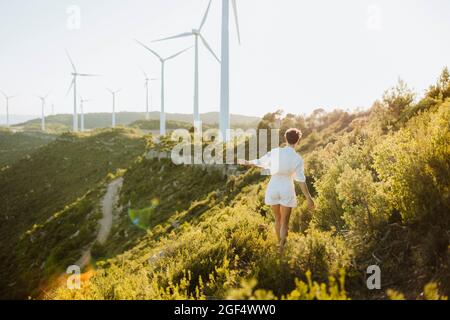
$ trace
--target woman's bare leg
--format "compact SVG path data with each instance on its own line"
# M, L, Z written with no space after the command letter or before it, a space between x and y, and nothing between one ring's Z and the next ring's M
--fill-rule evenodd
M278 241L280 241L280 236L281 222L281 218L280 205L273 205L272 208L273 214L274 212L275 222L275 230L277 237Z
M292 208L281 206L280 211L281 218L280 239L280 254L282 254L285 246L289 228L289 222L292 209Z

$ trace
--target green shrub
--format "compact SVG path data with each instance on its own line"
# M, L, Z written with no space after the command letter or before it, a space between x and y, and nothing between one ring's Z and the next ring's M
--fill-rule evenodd
M392 205L400 212L404 220L409 222L420 221L426 219L430 222L449 224L448 213L450 209L450 191L448 183L450 179L450 150L448 142L450 138L450 101L439 106L438 111L425 113L412 119L405 128L393 135L388 137L374 149L374 167L381 180L386 183Z

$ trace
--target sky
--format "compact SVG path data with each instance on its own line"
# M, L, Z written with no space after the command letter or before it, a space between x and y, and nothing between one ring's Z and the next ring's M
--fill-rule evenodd
M401 77L420 95L436 80L443 67L450 63L450 0L237 0L242 41L239 46L233 15L230 22L231 56L231 113L259 116L280 109L296 114L307 114L320 107L326 110L367 108ZM123 89L117 99L117 108L121 111L145 111L145 93L142 69L158 80L152 82L152 110L158 110L160 105L160 62L132 40L138 39L166 56L193 45L193 38L151 43L156 39L188 31L198 27L209 0L0 0L0 89L9 95L20 94L10 104L10 113L18 115L39 115L41 102L35 95L50 93L45 113L49 114L53 103L56 113L71 113L73 108L73 93L66 94L71 81L71 67L65 53L65 48L70 52L79 72L102 74L97 78L79 78L79 93L86 99L92 99L85 106L85 112L111 112L113 99L107 89ZM193 113L194 51L191 50L166 64L166 113ZM200 112L219 111L220 91L220 66L204 48L200 46ZM221 0L213 0L210 13L203 32L214 51L220 55ZM5 100L0 98L0 115L5 113Z

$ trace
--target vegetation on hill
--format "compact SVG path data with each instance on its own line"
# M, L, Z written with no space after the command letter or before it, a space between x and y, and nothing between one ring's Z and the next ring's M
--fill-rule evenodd
M156 119L154 120L139 120L132 123L129 126L133 128L149 131L159 131L160 127L160 121ZM188 130L192 130L193 126L191 123L184 122L178 121L167 121L166 124L166 129L169 130L183 129Z
M197 166L184 167L174 165L170 159L152 160L141 157L124 174L124 182L119 201L123 210L121 216L113 228L111 240L102 248L97 248L104 255L113 256L137 244L136 241L150 229L160 229L161 234L185 222L196 218L208 209L210 200L209 194L218 190L226 183L227 178L217 171L209 171Z
M137 127L146 130L155 130L159 129L159 112L150 112L150 121L145 121L145 114L137 112L120 112L116 114L116 124L119 126L126 126ZM72 115L68 114L59 114L46 117L46 129L51 132L61 133L72 129ZM111 113L87 113L85 116L85 128L90 129L107 128L111 126L112 117ZM167 113L166 116L168 128L173 129L183 128L188 129L192 126L192 115L186 114L173 114ZM256 117L252 117L240 115L230 115L232 126L243 128L256 127L260 119ZM41 119L34 119L15 126L20 127L27 131L41 131ZM201 119L205 125L212 126L218 124L219 114L216 112L206 113L201 115ZM81 121L79 115L79 123Z
M108 175L128 166L145 151L145 139L132 130L119 129L115 130L101 130L91 134L64 134L54 141L36 150L33 154L0 170L0 268L2 274L9 275L0 278L0 297L23 297L36 291L43 280L48 276L54 276L56 272L63 272L68 265L64 264L70 259L74 264L84 246L89 240L98 218L94 209L97 209L100 192Z
M84 141L103 135L118 135L128 142L109 141L108 147L117 151L114 166L104 166L104 156L89 152L98 162L100 173L88 172L84 178L97 177L77 187L63 177L57 177L58 205L42 204L51 195L42 191L32 196L37 185L25 186L24 177L36 171L36 175L66 174L73 179L75 164L65 171L58 146L59 140L38 150L30 159L41 159L38 166L27 169L19 162L0 174L0 195L4 194L2 210L26 222L13 227L4 219L0 230L3 243L20 238L18 246L1 247L2 259L10 268L2 269L22 283L34 279L22 293L52 299L307 299L346 299L350 298L393 299L440 299L450 293L450 215L450 77L446 68L436 84L419 101L403 81L389 91L367 111L352 113L337 110L329 113L319 109L309 116L284 115L280 112L266 115L259 124L258 129L281 128L281 136L288 127L298 127L305 133L298 150L304 159L309 186L316 202L315 212L309 212L299 191L299 207L293 211L285 256L279 257L270 208L264 204L264 193L269 179L257 169L231 168L222 166L190 165L176 166L168 158L143 155L143 138L126 131L102 132L87 136ZM94 264L84 270L82 289L71 290L54 278L78 257L83 246L93 241L93 232L98 215L98 205L106 181L120 174L124 180L119 202L120 212L109 238L104 245L96 244L93 249ZM381 266L382 290L369 291L366 285L366 268L371 265ZM146 137L146 151L155 156L170 150L173 143L165 139L156 142ZM9 280L0 284L5 296L16 288ZM128 152L124 146L132 143L125 139L135 140L136 152ZM29 273L23 270L32 259L39 262ZM90 159L80 155L76 163L84 168ZM14 203L18 193L25 199L23 205ZM38 284L49 288L60 287L43 293ZM42 213L33 217L33 204ZM23 172L17 181L11 178L18 172ZM17 274L10 270L12 266L19 266ZM31 216L28 221L22 214L23 210ZM43 149L52 154L44 158ZM71 144L71 153L79 150ZM13 185L11 192L6 189L7 185ZM45 182L38 185L45 189Z
M51 142L57 138L51 135L46 134L38 135L40 134L18 133L14 133L8 130L0 130L0 168L1 168L7 165L11 165L22 158L30 155L36 150L41 147Z
M267 181L254 170L229 178L222 188L205 196L203 212L197 217L174 225L174 217L187 217L192 209L175 211L164 220L156 217L157 207L149 206L150 217L147 234L131 249L98 265L99 269L80 291L71 291L61 287L55 296L59 298L99 299L256 298L326 298L331 291L333 298L346 298L345 288L351 298L420 298L424 287L424 298L439 298L436 285L427 282L437 282L442 293L449 294L449 226L450 198L448 182L450 178L450 102L447 95L450 81L441 78L437 86L442 94L436 96L432 87L423 99L415 104L411 92L403 82L385 94L382 101L377 101L369 112L351 115L338 111L328 114L318 110L308 118L288 115L282 119L279 112L265 116L259 128L279 127L283 129L293 126L302 128L306 135L299 149L306 161L307 173L318 206L313 214L307 212L305 203L294 211L286 256L281 259L277 256L271 216L263 202L264 187ZM375 264L381 266L385 291L371 292L365 286L366 267ZM307 295L311 279L324 283L331 279L330 288L319 286L318 294ZM338 286L334 279L342 278L342 269L347 274L346 289L342 280Z

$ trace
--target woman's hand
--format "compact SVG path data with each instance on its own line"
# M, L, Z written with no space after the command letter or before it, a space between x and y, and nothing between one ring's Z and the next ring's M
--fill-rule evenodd
M314 211L315 207L315 206L314 202L312 198L308 198L307 201L308 208L310 211Z
M308 209L311 211L313 211L315 207L314 201L313 200L308 189L306 182L301 182L300 185L302 192L306 198L307 200Z
M238 159L237 162L239 165L248 166L253 166L253 164L248 161L244 159Z

